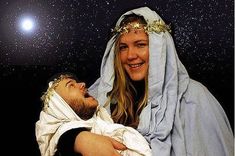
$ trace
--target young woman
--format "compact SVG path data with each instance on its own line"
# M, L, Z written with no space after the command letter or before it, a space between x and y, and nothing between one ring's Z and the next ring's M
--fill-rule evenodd
M170 30L158 14L146 7L142 7L127 12L120 17L113 31L114 35L107 44L107 47L102 61L100 78L89 88L89 93L98 99L99 103L104 105L107 109L115 122L134 127L144 136L149 143L151 147L153 155L170 156L202 155L211 156L231 156L233 153L233 134L228 120L224 111L218 102L204 86L198 82L190 78L186 70L180 61L177 55L173 40L170 34ZM60 145L65 144L66 140L73 140L70 150L83 155L109 156L114 154L115 149L119 149L120 144L113 144L100 136L95 136L91 133L82 131L77 129L77 133L67 132L64 138L60 140Z

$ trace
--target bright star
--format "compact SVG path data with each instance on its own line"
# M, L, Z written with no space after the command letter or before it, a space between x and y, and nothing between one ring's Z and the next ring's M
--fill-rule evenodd
M22 23L21 24L23 30L28 31L32 30L34 25L33 21L31 20L33 19L23 19Z
M34 16L22 16L19 20L19 24L20 30L23 34L30 33L34 32L34 31L36 27L36 22L35 18L32 17Z

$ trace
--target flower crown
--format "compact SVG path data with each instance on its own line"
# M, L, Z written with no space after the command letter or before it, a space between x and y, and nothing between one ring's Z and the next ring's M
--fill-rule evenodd
M159 34L159 33L169 31L167 32L171 32L170 25L166 25L163 21L159 19L160 20L156 20L149 24L144 24L133 22L135 23L129 23L124 26L120 27L121 26L116 26L115 28L111 30L113 34L118 34L121 33L119 34L129 33L132 29L136 30L145 29L143 30L147 33L151 32L155 32Z
M44 108L45 111L49 106L49 103L50 99L53 94L53 90L58 86L59 82L66 78L68 78L72 76L67 74L62 75L64 74L61 75L58 77L49 82L49 86L46 92L44 92L44 93L41 97L42 102L43 100L44 105L43 109Z

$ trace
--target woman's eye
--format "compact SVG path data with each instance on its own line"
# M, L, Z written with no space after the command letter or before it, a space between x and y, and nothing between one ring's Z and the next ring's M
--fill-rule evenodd
M144 43L138 43L137 46L141 48L146 46L148 44Z
M121 51L125 50L126 48L127 50L127 46L120 46L119 49Z

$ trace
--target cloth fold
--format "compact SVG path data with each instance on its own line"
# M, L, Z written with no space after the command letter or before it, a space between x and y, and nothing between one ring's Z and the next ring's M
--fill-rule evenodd
M231 156L233 153L233 134L227 117L224 111L218 102L202 84L191 79L190 78L185 68L178 57L172 37L168 31L159 33L149 32L149 62L148 85L148 104L142 111L140 115L140 121L137 129L147 140L151 146L153 155L170 156L202 155L211 156ZM89 93L98 99L98 101L102 104L108 100L107 93L111 91L113 87L114 76L115 78L113 63L114 59L114 48L116 37L116 35L109 40L102 60L100 77L89 89ZM148 24L154 21L163 19L158 14L147 7L136 8L123 14L116 23L116 26L119 26L125 15L134 14L139 15L144 17ZM110 104L107 109L110 114ZM212 129L214 133L210 133Z
M36 137L39 147L42 156L53 156L57 149L58 140L62 134L71 129L77 128L81 127L89 129L94 133L103 135L111 137L121 142L126 145L128 149L124 151L119 152L124 156L130 156L128 155L137 156L151 156L151 150L148 143L145 139L139 132L134 129L130 127L126 127L122 125L113 123L113 121L108 113L104 108L98 106L97 111L91 119L85 121L81 119L63 99L54 91L52 91L48 105L45 109L41 111L39 120L36 122L35 129Z

